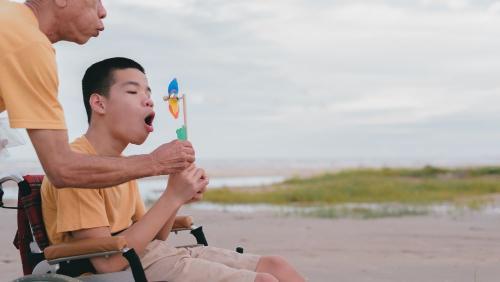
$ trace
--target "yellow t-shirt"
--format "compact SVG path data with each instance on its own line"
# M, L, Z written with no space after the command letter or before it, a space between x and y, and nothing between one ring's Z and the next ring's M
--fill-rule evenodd
M145 214L145 208L138 189L137 182L134 180L114 187L97 189L67 188L57 189L52 185L47 177L45 177L41 189L43 218L50 243L54 244L71 241L71 236L68 232L77 230L108 226L112 234L113 233L126 229L134 222L140 219ZM91 155L96 155L95 150L84 136L75 140L70 146L74 151Z
M30 9L25 5L4 0L0 0L0 113L7 110L11 127L16 128L45 129L66 129L62 107L57 99L59 80L58 82L55 52L49 39L39 30L38 21Z

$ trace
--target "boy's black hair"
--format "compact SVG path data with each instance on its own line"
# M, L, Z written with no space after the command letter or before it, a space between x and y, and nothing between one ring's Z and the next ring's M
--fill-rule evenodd
M94 93L107 97L109 93L109 89L113 84L113 71L118 70L133 68L138 70L145 74L144 68L138 63L131 59L120 57L115 57L113 58L105 59L90 66L86 71L82 81L82 89L85 108L87 113L88 121L90 123L92 111L89 101L91 95Z

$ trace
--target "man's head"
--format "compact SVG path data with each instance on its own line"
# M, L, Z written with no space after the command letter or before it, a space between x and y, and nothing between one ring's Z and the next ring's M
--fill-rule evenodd
M63 40L83 44L87 42L90 38L98 36L99 32L105 29L101 19L105 18L107 13L100 0L27 0L26 3L34 12L38 19L40 28L48 37L52 43Z
M97 62L88 68L82 80L83 97L89 123L91 127L105 128L114 137L128 143L138 144L142 144L145 140L149 133L153 131L152 123L154 118L153 103L151 99L151 91L145 73L144 68L136 62L126 58L116 57Z

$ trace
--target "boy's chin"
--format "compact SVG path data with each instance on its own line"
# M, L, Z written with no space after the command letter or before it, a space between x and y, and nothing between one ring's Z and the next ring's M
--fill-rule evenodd
M146 138L142 139L144 140L139 141L135 140L130 142L132 144L137 145L141 145L145 142Z
M147 139L148 135L146 135L146 136L138 138L136 138L132 140L130 140L130 143L136 145L142 145L145 141Z

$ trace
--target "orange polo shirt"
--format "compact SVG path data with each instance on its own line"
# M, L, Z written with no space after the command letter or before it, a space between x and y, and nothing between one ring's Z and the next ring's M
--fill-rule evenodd
M39 29L38 22L32 11L24 4L0 0L0 113L7 110L11 127L16 128L43 129L66 129L63 110L57 98L59 82L57 75L55 52L50 41Z
M92 189L74 188L62 188L58 189L54 187L47 177L45 177L41 187L42 205L42 213L48 237L51 244L56 244L71 241L71 236L68 232L99 227L109 227L112 234L127 228L134 222L139 220L145 213L145 208L138 189L137 182L134 180L115 186L107 188ZM95 150L86 138L83 136L72 142L71 147L74 151L91 155L97 155Z

